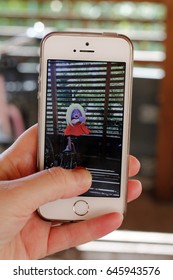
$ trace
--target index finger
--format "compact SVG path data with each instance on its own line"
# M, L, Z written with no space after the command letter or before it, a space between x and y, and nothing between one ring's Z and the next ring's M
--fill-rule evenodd
M134 156L130 155L129 158L129 177L135 176L139 171L140 169L140 163Z

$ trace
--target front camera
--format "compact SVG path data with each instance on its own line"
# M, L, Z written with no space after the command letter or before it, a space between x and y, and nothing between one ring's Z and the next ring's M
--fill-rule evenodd
M89 46L89 42L86 42L86 46Z
M76 52L76 49L74 49L73 52Z

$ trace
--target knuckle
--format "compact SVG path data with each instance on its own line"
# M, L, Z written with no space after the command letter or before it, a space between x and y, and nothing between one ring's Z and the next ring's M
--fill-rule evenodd
M57 185L57 183L64 183L62 184L66 183L66 178L67 176L65 170L64 170L60 167L52 167L54 168L47 169L47 172L50 179L52 183Z
M58 191L60 193L60 197L63 197L66 193L67 190L69 190L69 186L71 186L73 185L73 181L70 175L70 172L60 167L52 167L54 168L47 169L48 174L50 182L55 189L56 189L56 193Z

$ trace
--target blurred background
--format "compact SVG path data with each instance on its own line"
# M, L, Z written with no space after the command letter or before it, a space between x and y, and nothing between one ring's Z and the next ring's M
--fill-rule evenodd
M173 2L168 0L136 1L116 1L91 0L87 1L71 0L54 0L50 1L34 0L17 1L13 0L0 0L0 152L5 149L26 129L37 122L37 99L39 64L39 49L40 41L45 34L52 31L75 30L87 30L91 31L101 30L122 33L130 37L134 45L133 101L132 116L131 145L131 153L141 161L141 170L138 176L143 185L143 193L139 199L128 205L127 212L123 225L119 230L99 240L56 254L49 258L72 259L173 259L173 182L172 178L173 170L173 82L172 74L173 56L173 37L172 33L173 19Z

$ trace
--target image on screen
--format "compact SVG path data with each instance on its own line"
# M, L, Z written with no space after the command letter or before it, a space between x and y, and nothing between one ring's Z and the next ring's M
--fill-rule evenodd
M45 134L45 145L44 168L49 168L55 166L60 166L64 168L71 169L81 165L86 168L92 173L92 187L82 196L109 197L120 197L120 182L122 150L124 100L126 63L122 62L108 62L60 60L47 60L47 88Z

